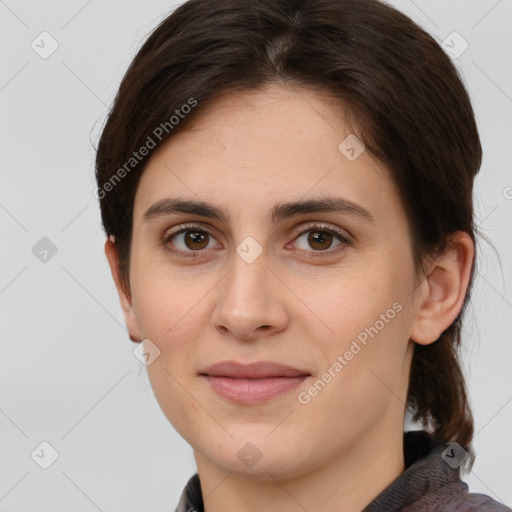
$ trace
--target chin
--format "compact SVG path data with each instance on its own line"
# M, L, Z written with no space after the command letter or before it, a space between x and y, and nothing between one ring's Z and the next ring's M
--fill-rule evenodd
M211 463L225 471L243 477L265 481L270 481L290 478L308 470L306 466L311 461L305 461L301 452L300 443L295 444L298 448L290 445L286 446L282 438L273 441L267 440L251 442L244 436L242 442L238 438L232 439L227 443L218 444L218 450L212 452L212 445L206 446L202 454L208 458ZM258 436L257 439L263 439L265 436ZM269 435L267 429L265 435Z

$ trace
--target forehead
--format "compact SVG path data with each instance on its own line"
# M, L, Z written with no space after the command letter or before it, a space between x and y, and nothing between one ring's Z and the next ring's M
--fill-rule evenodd
M147 165L140 182L136 197L136 212L140 216L145 208L166 197L184 196L216 203L230 208L256 212L255 208L269 210L278 202L337 194L373 209L376 216L389 210L391 204L398 201L387 170L365 150L355 159L348 159L342 150L347 137L354 137L355 118L346 116L348 111L340 101L336 102L325 94L302 88L270 87L262 91L227 93L204 105L187 127L157 148Z
M271 143L267 148L279 144L292 145L300 141L307 141L309 145L317 145L321 142L328 143L325 139L325 131L337 133L335 141L341 136L358 131L357 120L350 112L348 105L324 91L318 91L311 88L292 86L268 85L256 91L234 91L226 92L196 108L195 115L191 122L168 143L179 140L186 145L190 140L193 145L198 141L209 142L224 151L241 143L246 147L250 147L247 138L249 134L254 136L254 146L259 142Z

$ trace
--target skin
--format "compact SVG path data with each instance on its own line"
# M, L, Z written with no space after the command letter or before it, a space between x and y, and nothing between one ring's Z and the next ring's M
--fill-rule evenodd
M205 107L195 122L156 150L144 171L135 197L130 269L131 295L122 288L115 242L107 239L105 250L120 297L131 339L135 341L150 339L161 353L147 368L153 391L167 419L193 448L207 512L246 511L361 510L404 470L402 442L406 394L414 343L430 344L451 324L462 307L475 250L468 234L456 232L446 253L428 265L426 274L417 276L413 264L407 218L386 169L365 150L354 162L346 158L337 147L353 130L343 115L342 105L316 91L274 85L259 91L224 95ZM269 359L309 372L311 376L297 389L256 405L238 405L214 393L199 371L222 359L247 363ZM321 212L297 215L273 224L268 214L277 203L327 196L343 197L367 209L374 218L373 222L345 213ZM308 404L299 403L298 392L306 391L350 348L352 341L397 302L403 307ZM177 198L206 201L229 212L229 222L187 213L166 214L144 222L143 213L160 199ZM182 234L161 243L162 236L191 223L210 233L201 245ZM249 264L235 250L250 235L263 249L259 257ZM261 454L261 459L249 468L236 454L249 441ZM315 233L338 227L351 244L342 243L335 235L315 244L310 241ZM175 255L165 247L196 254L197 259ZM312 222L323 225L319 228L307 226Z

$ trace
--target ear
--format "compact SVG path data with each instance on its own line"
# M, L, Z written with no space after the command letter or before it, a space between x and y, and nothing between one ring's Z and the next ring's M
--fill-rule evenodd
M130 295L123 286L120 272L118 250L112 235L105 241L105 253L110 267L111 273L117 289L124 317L129 334L130 340L134 342L142 342L140 334L133 309L132 299Z
M418 294L420 298L410 331L409 338L416 343L427 345L437 340L444 330L450 326L461 310L471 275L471 269L473 264L475 251L473 241L467 232L457 231L451 235L445 252L431 263L428 275L422 283Z

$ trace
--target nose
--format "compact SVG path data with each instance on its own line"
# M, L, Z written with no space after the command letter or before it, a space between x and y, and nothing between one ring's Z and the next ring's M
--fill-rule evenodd
M286 287L276 271L272 269L265 251L258 258L250 263L246 261L237 253L233 253L232 266L216 288L216 302L212 315L212 325L224 335L230 333L233 337L247 341L264 336L269 336L285 330L289 321L286 305Z

